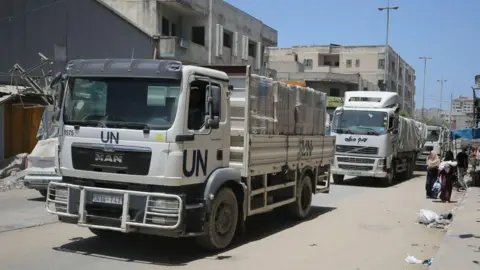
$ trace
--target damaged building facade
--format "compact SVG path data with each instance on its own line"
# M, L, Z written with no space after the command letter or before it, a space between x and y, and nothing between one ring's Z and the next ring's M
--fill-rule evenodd
M8 72L16 62L24 66L31 66L39 61L38 51L55 60L55 70L63 69L68 60L82 58L150 58L156 57L176 59L189 63L201 65L252 65L256 73L262 73L264 65L264 51L266 47L277 46L277 31L257 19L221 0L140 0L136 1L120 0L98 0L64 1L40 0L35 1L19 0L5 0L0 2L0 32L2 36L0 43L0 84L9 84L11 79Z
M317 90L327 93L329 97L344 97L345 91L355 90L380 91L385 91L384 77L385 67L385 46L342 46L334 44L329 45L297 46L289 48L269 48L267 54L268 67L277 70L277 75L279 79L304 81L309 86ZM400 96L402 101L401 107L412 116L414 112L415 80L415 70L402 59L392 48L388 46L390 66L387 70L387 77L390 83L389 91L397 92Z

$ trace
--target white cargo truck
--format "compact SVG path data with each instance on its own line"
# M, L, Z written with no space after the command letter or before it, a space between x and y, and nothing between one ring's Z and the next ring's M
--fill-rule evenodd
M427 158L431 151L435 151L441 159L445 153L448 149L449 141L449 129L441 126L432 126L428 125L427 128L427 132L426 141L423 149L416 162L417 167L424 169L426 168L426 162Z
M247 217L285 206L295 218L304 219L310 212L313 193L329 193L330 166L334 156L335 137L325 135L325 95L310 88L292 86L264 77L251 74L250 67L223 67L228 73L211 68L183 65L179 61L161 60L134 60L111 59L107 60L75 60L68 63L66 76L56 77L52 85L65 80L65 93L62 107L56 118L60 124L60 134L57 152L57 168L63 182L50 182L47 196L47 211L59 216L60 221L89 228L94 234L105 237L130 232L176 237L196 237L203 246L210 249L224 249L232 240L236 231L242 231Z
M336 135L336 150L334 163L332 167L333 178L335 183L343 183L345 175L364 177L372 177L380 179L384 185L391 185L396 180L411 178L413 173L417 156L425 144L426 130L425 124L399 116L399 97L397 93L373 91L346 91L344 106L335 110L331 127L332 135Z

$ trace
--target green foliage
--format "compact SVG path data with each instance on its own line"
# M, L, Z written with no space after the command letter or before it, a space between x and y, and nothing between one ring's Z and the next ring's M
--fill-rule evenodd
M410 117L407 111L406 110L402 110L401 112L400 110L400 114L399 112L400 116L407 118L411 118Z

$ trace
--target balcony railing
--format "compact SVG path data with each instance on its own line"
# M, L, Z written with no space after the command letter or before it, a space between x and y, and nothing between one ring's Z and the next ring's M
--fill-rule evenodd
M159 54L161 58L174 59L185 62L199 64L203 65L208 63L208 53L207 49L203 46L194 43L187 39L180 38L176 37L160 37L159 44Z

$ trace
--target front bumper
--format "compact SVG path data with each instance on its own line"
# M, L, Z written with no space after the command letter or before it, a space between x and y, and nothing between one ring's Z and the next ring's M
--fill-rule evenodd
M63 177L55 174L50 175L48 174L27 174L24 178L24 186L30 189L41 190L47 190L49 182L61 182Z
M387 176L387 172L381 171L355 171L347 170L336 168L332 168L332 174L345 175L361 177L368 177L379 178L383 178Z
M424 153L420 154L416 160L416 163L414 163L418 166L425 166L427 165L426 162L428 156L430 152L422 152Z
M382 178L387 176L387 172L383 171L383 166L384 158L380 157L360 156L353 156L335 155L335 162L331 169L331 174L365 177Z
M204 204L185 205L185 197L181 195L102 188L54 182L50 182L48 188L46 208L49 213L57 215L63 220L69 220L68 223L74 223L82 227L118 231L126 233L131 232L136 232L176 237L193 236L203 233L202 222L204 218ZM192 223L198 225L192 227Z

